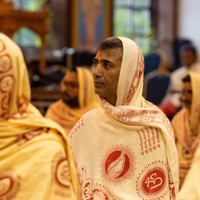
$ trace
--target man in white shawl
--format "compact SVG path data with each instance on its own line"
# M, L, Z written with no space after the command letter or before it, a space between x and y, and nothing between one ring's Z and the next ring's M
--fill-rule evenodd
M154 105L146 100L142 97L144 61L141 51L135 42L125 37L111 37L103 41L97 49L97 53L94 59L93 75L95 91L99 98L101 106L86 113L76 124L68 136L73 149L79 172L82 189L82 199L130 200L174 200L178 191L178 161L173 132L170 122L164 114Z

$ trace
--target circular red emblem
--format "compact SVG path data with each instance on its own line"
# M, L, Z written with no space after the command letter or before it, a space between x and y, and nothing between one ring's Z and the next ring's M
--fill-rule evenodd
M130 167L130 161L128 156L125 152L121 151L113 151L107 158L105 164L105 172L110 178L114 179L118 179L122 177L129 171Z
M137 176L136 185L136 187L137 193L141 200L153 200L164 199L170 192L169 190L168 167L166 162L160 160L156 160L156 161L150 163L145 166Z
M143 190L145 194L150 195L158 193L165 187L166 181L166 177L165 173L162 169L158 167L150 170L145 174L141 182Z
M102 170L105 178L108 180L117 183L115 182L120 182L125 179L127 179L131 177L135 169L134 166L134 155L128 147L121 145L117 145L119 146L113 147L108 151L106 156L105 156L103 161L102 164Z
M67 184L69 180L69 175L68 164L66 158L64 158L60 160L57 165L56 170L56 174L55 174L57 182L59 182L57 183L63 187L68 188L69 188L69 185Z

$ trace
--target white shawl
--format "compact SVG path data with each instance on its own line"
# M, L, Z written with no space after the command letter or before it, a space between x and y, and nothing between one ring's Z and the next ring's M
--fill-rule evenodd
M172 128L170 123L166 116L155 106L142 97L144 62L142 54L138 46L131 39L119 37L123 44L123 56L117 92L117 99L116 106L113 106L103 99L100 99L101 103L101 108L94 109L85 114L74 127L69 136L75 155L81 178L82 190L82 199L86 200L91 198L123 200L139 200L174 199L178 190L178 161Z

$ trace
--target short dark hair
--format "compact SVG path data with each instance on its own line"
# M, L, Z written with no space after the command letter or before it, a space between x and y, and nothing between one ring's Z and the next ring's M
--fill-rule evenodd
M105 50L109 49L120 48L122 51L123 53L123 46L122 42L119 38L115 37L110 37L106 39L101 42L97 50Z
M191 82L191 78L189 74L187 74L182 80L183 83L190 82Z
M187 51L191 51L194 55L197 55L197 51L195 47L191 44L187 44L183 45L180 49L180 53Z
M72 72L77 72L77 66L74 66L73 64L72 69L71 67L69 71Z

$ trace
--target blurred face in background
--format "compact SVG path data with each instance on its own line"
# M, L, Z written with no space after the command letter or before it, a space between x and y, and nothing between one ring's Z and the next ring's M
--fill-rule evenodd
M181 58L183 65L187 66L188 67L195 63L197 59L197 58L193 51L187 50L185 52L184 50L181 54Z
M182 93L181 98L182 106L186 108L190 111L192 102L192 87L191 82L184 82L183 85Z
M61 93L61 97L64 103L71 107L78 107L79 105L78 101L79 89L78 76L76 71L69 71L65 76L61 82L61 87L60 89Z

